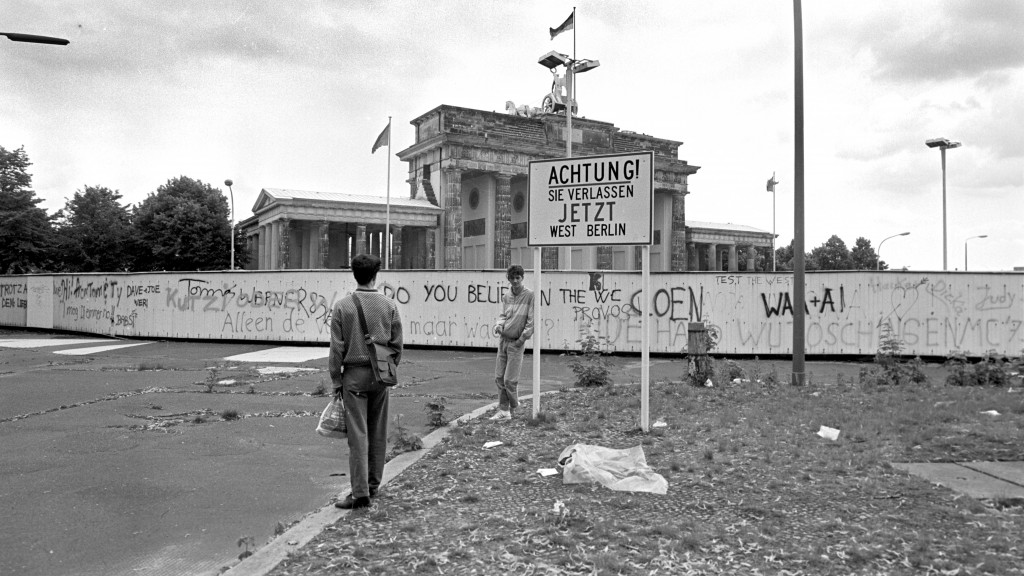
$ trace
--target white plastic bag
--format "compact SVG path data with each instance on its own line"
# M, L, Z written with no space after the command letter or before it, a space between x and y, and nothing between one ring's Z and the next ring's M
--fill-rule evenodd
M344 405L340 396L336 396L325 408L320 417L318 425L316 429L317 433L323 436L333 438L347 438L347 429L345 420Z
M663 495L667 494L667 480L662 476L654 472L647 464L643 449L640 445L626 449L614 449L595 445L575 444L564 449L558 459L559 464L564 465L563 482L567 484L596 482L614 491L649 492Z

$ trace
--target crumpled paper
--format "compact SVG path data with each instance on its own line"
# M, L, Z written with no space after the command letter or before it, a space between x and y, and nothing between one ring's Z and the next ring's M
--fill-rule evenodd
M616 449L593 445L581 444L573 444L562 451L557 462L563 466L563 483L570 484L595 482L615 491L649 492L663 495L667 494L667 480L661 475L654 472L647 464L643 450L641 445L626 449Z
M822 437L833 441L837 440L840 433L839 429L832 428L825 426L821 426L817 434Z

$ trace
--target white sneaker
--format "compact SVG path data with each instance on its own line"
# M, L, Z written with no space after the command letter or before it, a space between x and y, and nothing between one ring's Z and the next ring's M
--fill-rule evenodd
M500 421L507 420L511 420L512 418L510 411L504 410L498 410L494 415L489 418L489 420Z

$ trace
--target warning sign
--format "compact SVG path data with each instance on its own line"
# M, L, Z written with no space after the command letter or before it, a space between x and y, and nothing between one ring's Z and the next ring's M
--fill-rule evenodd
M597 245L639 245L652 243L653 175L653 152L571 158L530 162L528 242L531 246Z

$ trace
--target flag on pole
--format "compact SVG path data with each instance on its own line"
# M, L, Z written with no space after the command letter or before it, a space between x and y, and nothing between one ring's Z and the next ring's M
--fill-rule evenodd
M558 28L549 28L550 35L552 40L561 33L565 32L574 28L574 11Z
M775 186L779 183L776 179L775 181L775 176L773 173L773 175L767 182L767 191L770 192L774 192L775 190Z
M384 129L377 138L372 147L371 154L375 152L380 147L389 145L390 131L390 120L388 124Z

